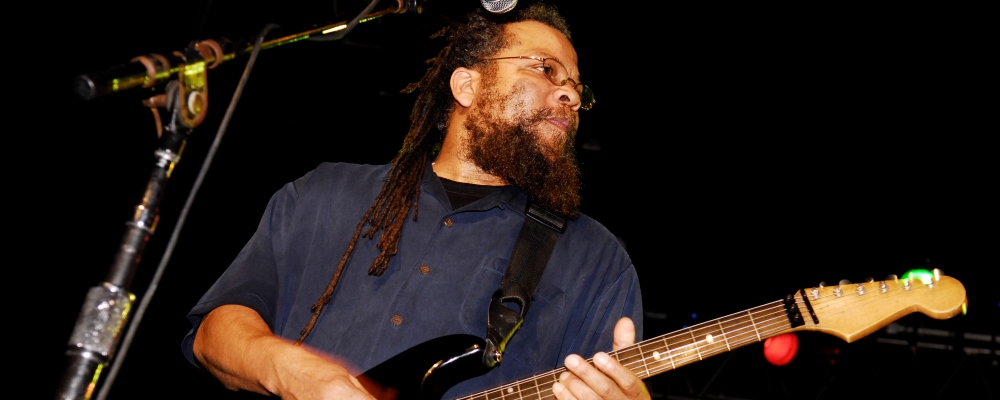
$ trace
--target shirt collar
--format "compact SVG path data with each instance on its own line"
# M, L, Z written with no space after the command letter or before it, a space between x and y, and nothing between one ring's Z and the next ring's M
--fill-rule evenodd
M472 208L467 210L485 210L496 206L513 209L519 213L524 214L527 206L527 194L513 185L509 185L504 187L496 193L487 196L471 204ZM422 179L422 190L436 199L443 204L450 204L447 200L447 195L439 178L433 170L431 161L428 161L425 166L425 170Z

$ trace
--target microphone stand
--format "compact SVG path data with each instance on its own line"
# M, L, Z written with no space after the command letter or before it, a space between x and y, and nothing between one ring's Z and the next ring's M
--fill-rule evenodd
M203 121L207 108L207 68L199 50L204 46L193 45L184 53L178 53L179 57L193 61L179 66L180 79L168 82L165 92L143 102L148 106L167 109L172 117L160 133L161 142L155 153L154 166L141 201L136 207L132 220L126 223L126 231L105 281L89 290L70 338L66 354L71 358L57 393L57 399L88 399L92 395L103 367L113 354L122 330L126 323L136 297L129 290L143 252L156 226L160 204L167 181L180 158L183 148L192 130Z
M205 119L208 102L207 71L239 55L250 53L259 44L245 41L233 42L223 39L193 43L183 51L175 51L170 58L155 53L134 58L131 64L118 66L93 74L79 76L74 84L77 94L85 100L135 87L147 88L171 76L178 76L166 84L165 91L142 102L154 110L161 142L155 153L154 165L144 193L122 238L119 250L104 282L89 289L68 343L66 354L69 358L67 368L56 392L56 400L90 399L98 383L102 370L112 358L135 301L135 295L129 291L138 265L147 244L155 230L160 204L167 181L180 158L189 134ZM262 41L258 48L264 49L345 30L349 25L343 22ZM353 22L366 22L390 13L401 13L408 10L422 12L417 0L397 0L400 7L370 14ZM166 126L160 127L158 108L169 110L170 120Z

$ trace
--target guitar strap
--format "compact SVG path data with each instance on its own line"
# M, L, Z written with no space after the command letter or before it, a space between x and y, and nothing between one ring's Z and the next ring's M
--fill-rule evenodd
M530 306L533 295L559 235L565 231L566 219L529 202L526 211L526 216L505 273L502 278L501 287L493 294L489 309L488 325L482 364L491 368L501 361L503 352L514 333L519 329Z

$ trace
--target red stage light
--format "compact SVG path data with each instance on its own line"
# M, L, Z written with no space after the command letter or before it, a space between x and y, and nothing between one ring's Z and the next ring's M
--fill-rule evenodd
M764 343L764 354L766 359L772 364L776 366L783 366L789 363L796 355L798 347L798 343L797 336L792 332L790 332L766 339Z

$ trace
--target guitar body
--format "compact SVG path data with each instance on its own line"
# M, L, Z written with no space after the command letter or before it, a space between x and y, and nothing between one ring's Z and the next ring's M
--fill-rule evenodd
M367 371L358 378L369 392L379 399L388 400L439 400L445 392L458 383L484 374L491 369L482 364L485 340L476 336L456 334L433 339L411 348Z

